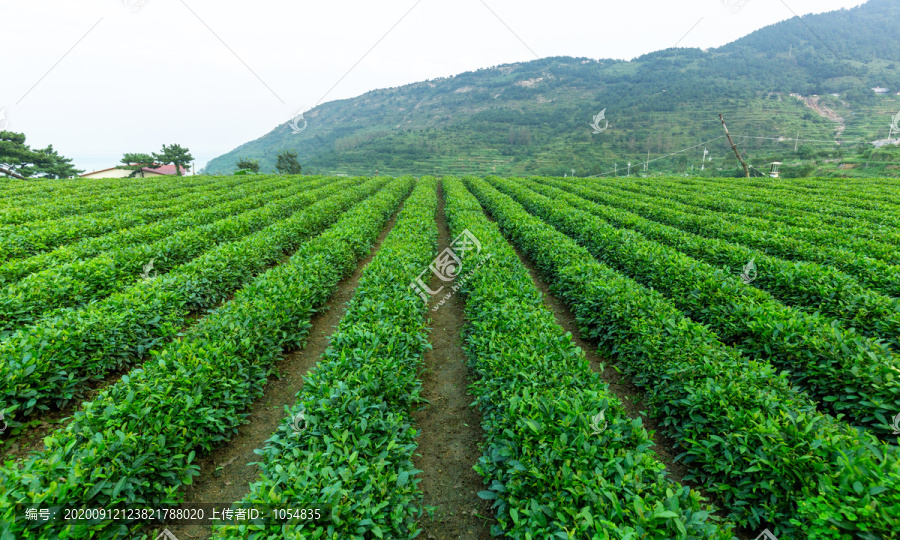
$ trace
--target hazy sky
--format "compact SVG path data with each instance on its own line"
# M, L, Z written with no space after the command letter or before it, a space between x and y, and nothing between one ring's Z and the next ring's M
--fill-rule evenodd
M25 133L32 148L50 145L88 171L114 166L124 152L158 152L163 143L178 143L190 148L199 169L209 160L263 134L317 103L356 96L372 89L397 86L500 64L558 55L627 59L676 45L703 48L720 46L762 27L798 15L854 7L863 0L657 0L620 2L573 0L536 1L528 0L406 0L307 2L272 0L258 2L214 0L0 0L0 102L9 130Z

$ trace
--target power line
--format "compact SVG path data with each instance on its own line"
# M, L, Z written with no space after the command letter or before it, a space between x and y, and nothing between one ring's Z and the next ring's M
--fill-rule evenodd
M812 142L836 144L854 144L862 141L862 139L857 139L849 141L827 140L805 139L777 137L766 137L739 135L734 135L734 138L778 141L783 142L795 141L804 142ZM726 137L723 135L713 139L688 147L682 149L651 160L647 160L640 163L646 167L651 163L677 155L721 139ZM595 175L588 176L588 178L602 177L617 171L617 168L609 171ZM756 169L761 173L763 172Z
M796 141L803 142L817 142L837 144L854 143L861 142L863 139L857 139L850 141L826 140L800 139L796 138L772 137L760 137L752 136L734 135L735 138L755 139L766 140L772 140L784 142Z
M685 148L657 158L643 162L640 164L647 166L651 163L657 161L682 153L721 139L726 137L723 135L712 139L705 141L693 146ZM592 175L588 177L592 177L590 178L604 176L610 173L608 172L597 175Z

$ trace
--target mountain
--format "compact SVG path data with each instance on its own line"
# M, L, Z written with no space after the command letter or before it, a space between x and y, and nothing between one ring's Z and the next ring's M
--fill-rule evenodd
M900 1L871 0L859 7L788 20L766 27L717 49L674 48L647 54L631 61L561 57L498 66L394 88L374 90L358 97L325 103L303 114L308 126L297 134L287 123L209 162L206 173L231 173L238 158L259 159L263 172L274 170L275 157L281 149L295 149L305 172L336 174L446 174L597 175L650 161L648 171L688 171L692 164L699 168L705 147L712 158L705 167L729 171L737 165L717 114L722 112L739 148L753 165L762 168L767 161L841 157L871 147L869 142L887 138L892 115L900 108L900 71L896 59L900 58ZM609 128L598 135L589 125L602 110ZM889 88L892 92L877 96L871 89L877 86Z

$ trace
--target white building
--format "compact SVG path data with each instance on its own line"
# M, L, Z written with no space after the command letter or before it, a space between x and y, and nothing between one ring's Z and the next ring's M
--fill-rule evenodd
M79 178L120 178L129 177L133 171L125 169L121 169L114 167L80 175ZM153 177L175 175L176 170L174 165L170 164L155 168L143 168L143 177ZM182 167L182 175L186 175L186 170ZM140 177L140 173L136 175Z

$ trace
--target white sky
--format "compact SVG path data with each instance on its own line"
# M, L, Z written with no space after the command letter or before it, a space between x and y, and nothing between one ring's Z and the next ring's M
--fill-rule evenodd
M319 102L353 97L373 89L396 86L501 64L551 56L629 59L677 44L688 47L718 47L769 24L800 15L856 6L863 0L654 0L615 2L596 0L459 0L309 1L161 0L0 0L0 110L4 110L9 130L25 133L32 148L50 145L88 171L114 166L124 152L157 152L165 142L189 147L200 169L209 160L263 134Z

